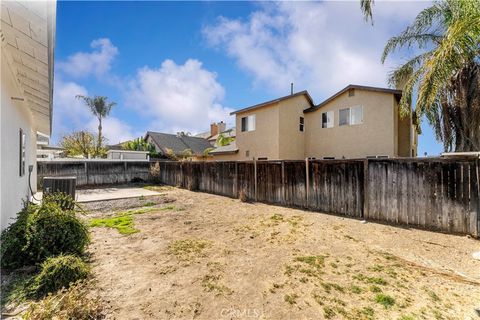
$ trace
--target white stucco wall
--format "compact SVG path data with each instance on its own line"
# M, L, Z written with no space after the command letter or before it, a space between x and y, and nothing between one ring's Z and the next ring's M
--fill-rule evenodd
M33 190L36 191L36 131L29 109L24 102L12 100L11 97L21 97L17 87L16 87L12 73L7 64L5 57L2 54L1 61L1 109L0 116L1 122L0 135L1 147L0 166L1 170L0 183L0 204L1 226L2 230L14 221L11 219L16 217L16 213L22 208L22 200L26 200L29 195L28 176L28 165L34 165L34 169L31 180ZM22 128L26 136L26 152L25 175L20 178L19 169L20 163L19 159L20 155L19 146L19 129Z

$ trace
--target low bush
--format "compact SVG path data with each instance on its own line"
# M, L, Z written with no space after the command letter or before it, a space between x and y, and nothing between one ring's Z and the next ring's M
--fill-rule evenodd
M0 239L1 243L0 250L0 264L2 268L11 269L17 268L23 266L25 262L30 260L29 255L27 250L25 250L27 246L27 238L26 233L28 217L36 210L36 206L31 204L25 203L23 208L17 215L15 222L9 225L1 234Z
M61 254L82 254L89 240L88 228L76 217L74 212L69 210L62 210L57 203L46 201L40 206L29 203L25 205L24 209L19 213L15 222L2 232L1 237L2 244L0 252L1 266L8 269L37 264L42 262L49 257Z
M84 279L89 275L89 267L79 257L72 255L60 255L58 256L49 258L44 262L42 264L40 273L36 276L31 289L33 294L38 297L43 296L49 293L52 293L62 288L68 288L71 283Z
M66 210L70 211L75 209L78 206L75 200L68 194L61 192L58 192L54 193L48 193L44 194L43 199L42 198L43 203L53 203L58 205L62 210Z
M39 209L29 216L27 224L27 231L28 249L34 263L42 262L49 257L61 254L79 254L83 253L85 247L89 242L89 235L87 226L75 216L74 212L61 210L57 204L48 202L43 204Z
M92 294L86 281L78 281L70 286L68 289L63 288L55 294L50 294L43 299L30 305L23 317L24 319L39 320L62 319L91 320L101 319L105 318L100 298Z

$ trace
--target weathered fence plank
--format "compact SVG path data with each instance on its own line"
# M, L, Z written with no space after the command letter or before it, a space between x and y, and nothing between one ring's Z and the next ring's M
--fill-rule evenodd
M368 160L368 195L367 199L369 209L364 214L367 219L410 225L451 233L470 234L478 236L478 229L477 222L479 211L479 206L478 183L478 178L471 173L478 169L478 161L436 159L432 160L408 159L410 160L385 159L385 160Z

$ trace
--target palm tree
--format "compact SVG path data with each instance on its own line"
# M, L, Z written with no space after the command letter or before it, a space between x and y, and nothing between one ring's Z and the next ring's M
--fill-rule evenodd
M373 8L374 2L374 0L360 0L360 5L362 12L363 12L365 21L368 22L368 20L370 20L373 26L372 6Z
M114 102L107 102L108 98L103 96L94 96L93 98L81 95L77 95L76 98L78 99L82 99L89 108L93 115L97 118L99 123L98 127L98 131L97 150L100 150L102 147L102 119L108 116L113 106L117 104Z
M478 96L480 89L478 82L478 60L480 56L480 2L465 0L444 0L436 2L419 13L412 24L399 35L390 39L386 44L381 60L383 64L391 53L400 48L417 48L422 52L391 72L388 77L390 85L403 89L404 93L400 101L401 115L405 116L411 112L411 102L416 96L416 103L414 115L414 122L419 123L422 116L426 115L430 122L436 130L437 138L444 143L445 150L468 151L479 150L480 129L478 116L480 107Z

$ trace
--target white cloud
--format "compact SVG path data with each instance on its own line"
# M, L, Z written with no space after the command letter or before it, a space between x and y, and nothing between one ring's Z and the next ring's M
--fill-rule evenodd
M67 75L77 78L85 77L92 74L98 76L104 75L106 73L110 70L112 62L118 53L118 49L112 43L109 38L101 38L92 41L90 45L92 49L92 52L78 52L68 57L66 61L61 61L56 64L56 67L61 71Z
M91 113L88 107L80 100L75 98L78 94L88 96L88 92L86 88L72 81L64 81L61 76L56 76L55 81L54 98L53 102L54 106L53 127L54 127L52 140L53 144L60 141L61 137L74 131L85 130L95 133L97 133L98 121ZM117 118L110 116L103 120L103 135L113 144L137 137L133 133L131 128L128 124Z
M266 87L277 94L288 93L291 81L298 90L306 88L318 98L339 90L350 83L367 85L386 86L387 74L392 65L381 65L380 58L383 47L389 37L402 29L428 3L408 2L376 2L374 9L375 26L365 23L357 1L349 2L284 2L263 4L245 20L220 17L216 24L204 27L203 33L209 44L224 51L237 62L240 68L252 75L256 86Z
M211 122L225 120L231 110L222 106L221 102L225 93L224 88L216 81L216 74L204 69L201 62L190 58L182 65L177 65L173 60L165 60L157 70L147 67L138 70L136 77L130 82L130 89L127 93L128 97L128 103L135 107L140 114L151 119L148 129L168 132L189 131L193 133L206 130Z

